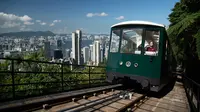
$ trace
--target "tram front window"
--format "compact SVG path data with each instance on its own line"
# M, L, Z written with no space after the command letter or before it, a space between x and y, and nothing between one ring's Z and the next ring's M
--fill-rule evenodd
M142 44L142 37L143 29L133 28L129 29L123 29L122 34L121 46L120 53L126 53L137 54L141 54Z

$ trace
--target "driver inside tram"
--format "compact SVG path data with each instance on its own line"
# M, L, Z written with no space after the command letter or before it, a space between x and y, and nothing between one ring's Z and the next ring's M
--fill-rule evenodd
M153 41L150 41L149 45L147 46L146 51L155 52L156 50L154 47Z

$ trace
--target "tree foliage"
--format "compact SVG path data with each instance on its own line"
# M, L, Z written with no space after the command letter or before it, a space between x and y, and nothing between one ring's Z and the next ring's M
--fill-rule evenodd
M177 2L172 10L171 14L169 14L169 18L170 24L168 31L167 31L170 38L170 40L173 46L174 52L175 50L177 60L183 60L184 56L184 54L187 58L200 59L200 37L199 33L200 25L200 1L198 0L180 0L180 2ZM189 48L184 48L187 47Z

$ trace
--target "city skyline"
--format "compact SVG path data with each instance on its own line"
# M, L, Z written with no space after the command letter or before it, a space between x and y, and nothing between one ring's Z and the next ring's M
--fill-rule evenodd
M109 34L110 26L114 24L122 21L133 20L139 20L150 21L162 24L169 25L169 21L167 19L171 11L177 0L169 1L161 1L157 0L153 1L143 1L145 0L138 1L135 5L135 1L129 0L125 2L117 0L112 0L108 1L104 0L98 1L93 1L89 0L85 1L72 0L74 1L62 0L55 1L51 0L47 1L45 0L41 1L37 0L33 1L20 0L20 1L11 0L7 1L3 0L0 3L0 33L12 32L25 31L51 31L55 33L70 33L77 29L79 29L86 33L95 34Z
M0 38L1 41L4 41L4 43L0 44L0 57L11 57L19 55L23 56L22 55L22 53L30 53L43 51L42 53L44 54L44 58L50 61L51 62L56 62L62 60L67 61L71 61L71 63L80 65L84 64L91 65L95 65L97 66L107 57L105 51L106 44L109 40L107 36L103 35L95 35L91 37L91 35L82 35L82 31L77 29L73 32L72 32L71 36L60 36L56 35L52 36L40 36L37 38L34 37L36 36L32 36L27 38L21 38L17 36L10 37L8 36L4 36ZM71 47L69 44L71 41ZM92 46L94 47L89 47Z

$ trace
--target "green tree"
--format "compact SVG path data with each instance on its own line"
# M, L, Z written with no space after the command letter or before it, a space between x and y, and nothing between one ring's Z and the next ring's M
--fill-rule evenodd
M168 34L170 38L170 40L174 47L173 48L175 52L177 60L183 60L183 56L185 53L187 58L200 59L200 38L199 34L200 30L200 1L198 0L182 0L179 2L177 2L172 10L172 12L169 16L170 26L168 30ZM184 47L188 47L187 51L185 48L186 53L185 51L184 53Z
M171 41L173 50L174 50L177 61L180 65L183 61L183 67L186 75L195 81L200 83L199 79L198 81L198 76L195 72L199 73L200 59L200 6L200 0L180 0L180 2L177 2L172 10L171 14L169 16L170 25L167 31Z

